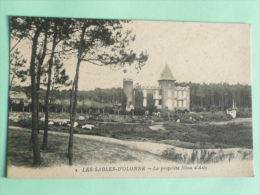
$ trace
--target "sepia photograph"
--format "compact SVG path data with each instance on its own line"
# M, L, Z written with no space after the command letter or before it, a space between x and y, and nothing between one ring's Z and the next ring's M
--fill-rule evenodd
M9 20L10 28L9 122L8 127L7 178L148 178L203 177L254 177L252 111L251 58L251 25L243 23L213 23L157 21L65 18L11 16Z

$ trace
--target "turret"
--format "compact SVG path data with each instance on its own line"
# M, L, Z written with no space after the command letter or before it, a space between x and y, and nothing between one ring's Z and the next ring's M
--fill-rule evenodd
M126 96L127 100L127 105L134 104L133 91L133 80L128 78L126 79L124 79L123 82L123 90Z
M167 64L166 65L163 70L161 74L160 79L158 81L161 88L162 94L162 108L164 108L166 107L170 109L173 109L173 92L175 81L176 81L170 69Z

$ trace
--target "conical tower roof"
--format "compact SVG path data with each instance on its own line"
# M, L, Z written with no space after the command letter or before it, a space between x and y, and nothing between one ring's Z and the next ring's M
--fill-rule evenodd
M162 72L159 80L170 80L175 81L175 79L170 69L167 64L166 65L163 70Z

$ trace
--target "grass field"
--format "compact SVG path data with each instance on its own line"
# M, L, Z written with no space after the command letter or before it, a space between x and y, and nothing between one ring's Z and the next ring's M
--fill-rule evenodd
M232 122L223 124L216 124L218 123L211 124L205 123L189 124L177 123L173 121L169 121L164 123L162 129L156 130L151 130L149 124L100 124L96 129L92 130L84 130L77 128L74 130L78 133L82 134L95 135L115 138L124 140L143 141L158 142L176 146L179 147L191 149L203 149L226 148L245 148L252 149L253 145L252 132L252 125L251 121L247 122L242 122L236 123ZM60 131L68 132L68 127L67 129L63 127Z
M222 149L185 149L166 144L147 142L125 141L106 137L98 136L82 135L78 134L74 136L74 165L112 164L133 162L134 163L144 163L148 162L153 163L157 162L164 163L170 163L172 162L189 164L198 163L203 164L247 160L252 160L253 154L251 149L236 148ZM32 151L28 143L30 136L30 130L17 127L9 127L8 158L8 166L25 167L32 167ZM41 151L41 156L42 162L41 167L47 167L68 165L67 151L68 141L68 133L50 132L47 150ZM40 134L40 139L42 139L42 131Z
M252 119L243 119L237 119L222 121L198 121L191 123L186 123L184 122L178 123L171 119L169 120L160 121L156 124L152 124L148 122L142 123L133 123L111 122L107 123L98 121L78 121L79 126L74 129L74 133L79 134L94 135L114 138L124 140L158 142L176 146L179 147L193 149L231 148L238 147L252 149L253 145L252 132ZM31 128L31 119L24 119L17 122L13 122L9 119L9 125L14 126L18 126L26 128ZM66 133L69 133L69 127L65 125L50 125L49 127L50 131L54 131ZM95 128L91 130L82 129L81 126L85 124L94 124ZM158 123L161 128L153 129ZM41 129L44 125L44 122L40 121ZM129 121L129 116L124 119Z
M252 119L250 118L227 120L223 114L219 114L216 120L209 120L204 116L202 121L197 120L190 122L189 117L184 118L188 121L178 123L173 119L169 119L161 121L156 121L155 124L148 122L140 123L134 122L130 123L116 122L111 122L107 123L98 121L78 121L79 127L74 128L74 133L78 135L74 139L74 164L82 164L107 163L130 162L142 162L142 160L161 161L172 160L172 161L189 163L196 162L204 163L220 161L224 159L231 161L237 155L239 159L252 159L252 150L253 146L252 131ZM29 145L31 121L28 117L21 115L25 118L17 122L9 120L9 125L14 127L9 128L8 135L8 164L16 166L32 166L32 151ZM69 126L50 125L49 134L48 147L46 151L41 151L42 159L42 166L47 167L54 165L63 165L68 163L67 154ZM150 149L143 150L126 146L127 141L142 143L145 145L156 144L155 147L159 147L158 143L166 146L167 150L160 154L151 153ZM85 124L95 124L95 128L91 130L79 128ZM101 139L95 140L86 138L89 134ZM103 142L102 139L107 140L112 138L120 142ZM130 120L131 117L120 116L119 119ZM185 153L176 149L176 147L188 151ZM40 142L42 142L42 132L40 132ZM24 127L28 129L20 128ZM85 138L80 137L81 135Z
M74 165L85 165L99 163L105 163L134 162L139 162L143 159L155 161L161 161L161 157L150 153L145 151L137 150L139 149L128 148L127 146L115 143L109 143L93 140L75 137L74 138ZM33 165L32 156L32 151L29 145L30 134L30 130L23 129L17 128L9 128L8 137L8 165L19 166L24 166L29 167ZM47 167L61 165L68 165L67 151L68 143L68 134L61 135L49 134L48 147L46 151L41 151L42 165L43 167ZM41 131L40 136L41 141L43 135Z

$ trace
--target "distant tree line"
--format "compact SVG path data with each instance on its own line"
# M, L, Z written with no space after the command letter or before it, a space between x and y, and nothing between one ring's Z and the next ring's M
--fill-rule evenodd
M226 83L210 84L204 84L194 83L190 82L188 83L182 82L184 83L178 83L175 85L182 86L190 86L190 93L191 111L200 111L204 110L209 111L213 108L221 110L225 110L233 106L233 100L238 108L251 108L251 86L238 84L232 85ZM78 99L81 104L78 104L79 110L82 109L86 110L88 106L94 109L95 107L100 108L102 104L106 105L115 105L122 104L125 109L126 103L126 98L122 88L115 88L107 89L95 88L97 89L86 91L79 91L78 95ZM70 90L51 90L51 98L50 102L51 106L51 111L56 109L61 110L61 106L58 106L57 100L68 100L70 95ZM135 94L135 105L136 109L143 109L143 94L139 92ZM30 96L30 89L27 87L15 87L14 90L18 91L22 91L26 93L29 98ZM152 108L154 103L153 98L149 96L147 103L147 107ZM44 101L45 90L41 90L40 99ZM86 100L93 102L91 107Z
M194 110L204 108L209 111L212 106L217 108L221 108L225 110L225 109L230 108L233 106L233 100L236 104L236 107L241 108L251 108L252 103L251 90L251 86L249 85L234 84L234 85L229 84L225 83L220 83L214 84L216 83L207 84L203 83L203 84L188 82L190 83L182 82L184 83L179 83L176 85L183 86L189 86L190 88L190 97L191 109Z
M83 102L85 101L83 100L90 100L94 102L105 104L109 104L114 105L121 104L124 102L125 96L124 92L122 88L115 88L107 89L95 88L97 89L86 91L79 91L78 94L78 101ZM53 90L51 93L51 99L52 101L57 100L68 100L70 95L70 91L72 90ZM42 92L44 95L44 90Z

